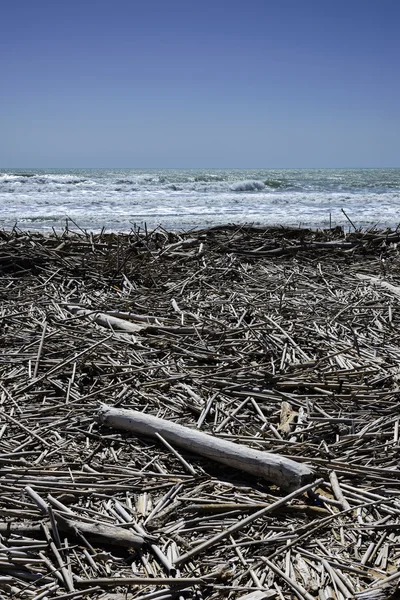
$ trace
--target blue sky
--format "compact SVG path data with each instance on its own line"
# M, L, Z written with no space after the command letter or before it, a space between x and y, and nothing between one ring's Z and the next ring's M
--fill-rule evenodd
M3 3L0 27L0 166L4 167L249 168L318 167L400 167L400 0L156 0L16 0Z

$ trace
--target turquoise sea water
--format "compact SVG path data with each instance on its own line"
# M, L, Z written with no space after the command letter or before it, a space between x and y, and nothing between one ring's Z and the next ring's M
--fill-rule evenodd
M0 227L7 228L17 225L22 229L45 231L64 228L67 218L73 219L81 228L96 232L104 227L109 231L128 231L136 225L152 227L160 225L168 229L185 229L211 226L224 223L250 223L258 225L283 225L321 227L349 224L342 212L343 208L357 226L368 227L375 225L396 227L400 222L400 169L339 169L231 170L201 169L195 170L61 169L0 169Z

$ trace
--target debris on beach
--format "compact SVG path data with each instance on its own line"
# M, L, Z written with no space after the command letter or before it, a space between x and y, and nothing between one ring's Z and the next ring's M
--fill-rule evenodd
M392 230L316 230L228 225L182 233L134 228L129 234L67 230L45 234L14 229L0 232L0 598L122 600L212 599L251 600L298 598L302 600L374 600L394 598L400 578L400 387L400 233Z

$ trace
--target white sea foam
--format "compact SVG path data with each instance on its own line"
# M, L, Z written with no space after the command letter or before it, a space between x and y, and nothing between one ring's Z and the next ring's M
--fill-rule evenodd
M341 209L345 209L358 226L370 226L377 222L383 225L396 226L400 220L400 170L284 170L280 171L234 170L219 171L193 170L136 171L132 170L76 170L0 171L0 227L11 227L17 222L21 228L37 229L62 228L68 215L81 226L94 231L106 226L109 230L129 230L133 224L146 221L149 226L161 225L171 229L208 226L225 222L313 226L325 226L330 223L348 225Z
M236 192L241 191L254 191L261 190L265 188L265 184L263 182L255 180L250 180L248 181L240 181L233 184L230 187L231 190Z

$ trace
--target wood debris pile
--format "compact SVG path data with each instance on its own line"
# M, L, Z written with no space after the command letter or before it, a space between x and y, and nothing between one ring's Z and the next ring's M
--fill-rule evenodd
M227 226L181 234L162 230L114 234L65 231L48 235L10 230L0 234L0 598L43 599L89 598L95 600L190 598L260 600L264 598L337 599L392 598L400 578L399 364L400 360L400 235L392 231L345 232ZM313 469L316 478L302 491L290 490L178 447L159 431L155 439L106 426L97 415L103 404L155 416L247 447L292 459Z

